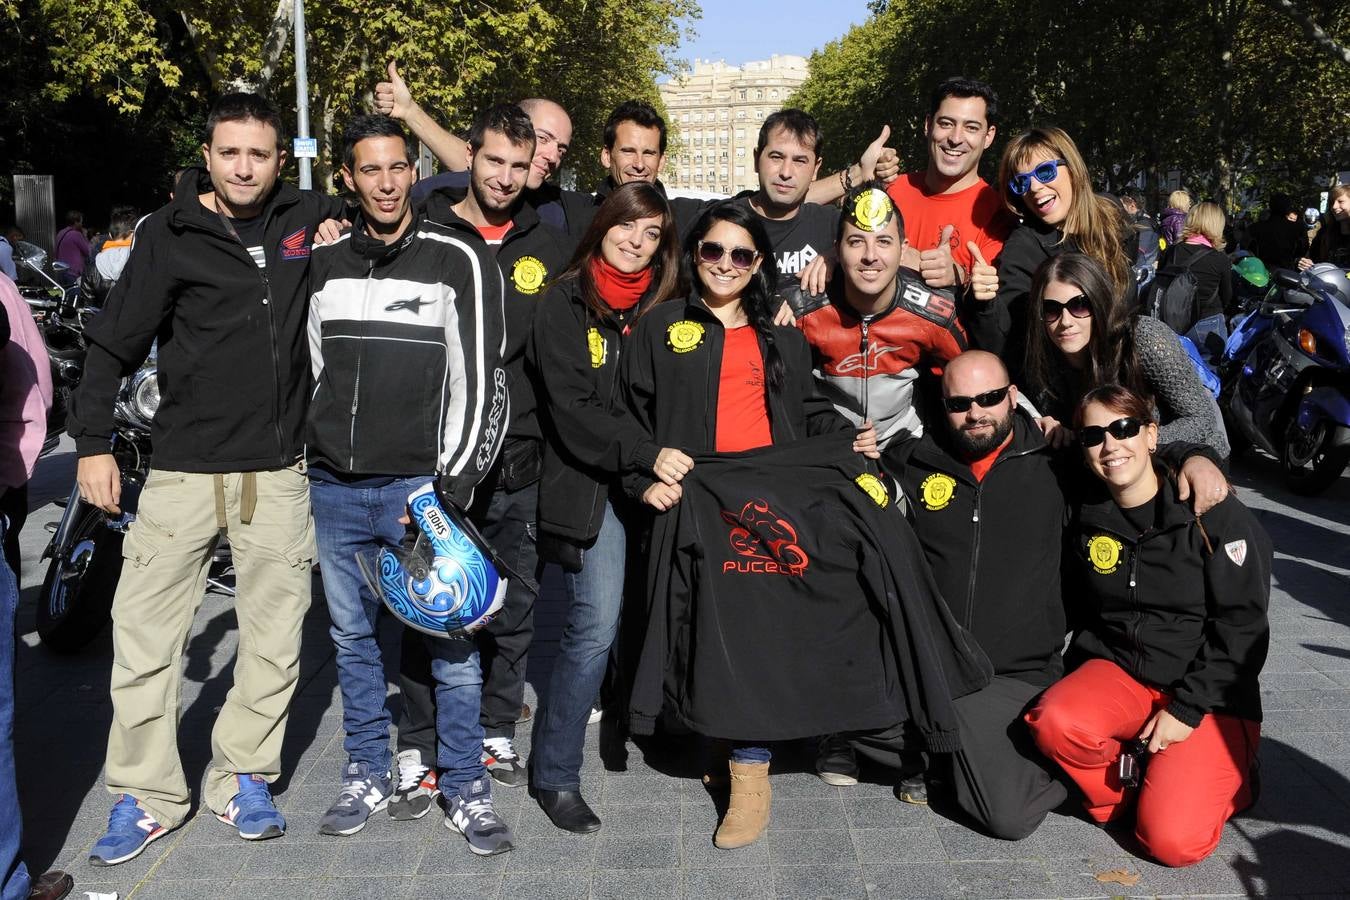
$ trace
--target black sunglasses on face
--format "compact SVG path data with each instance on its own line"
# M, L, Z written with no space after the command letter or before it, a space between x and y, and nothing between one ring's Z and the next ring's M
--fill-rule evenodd
M1112 422L1105 426L1085 426L1078 431L1078 438L1081 446L1085 448L1092 448L1103 443L1107 434L1119 441L1134 438L1140 433L1143 423L1133 417L1123 417Z
M746 270L750 268L759 254L755 249L744 247L733 247L728 251L721 243L713 241L698 241L698 255L700 260L709 264L717 264L729 253L732 266L741 270Z
M1006 397L1011 386L1009 385L998 389L992 390L973 396L952 396L943 398L944 405L949 413L963 413L969 411L973 405L987 409L1001 404Z
M1047 299L1042 299L1042 312L1043 320L1048 324L1052 324L1061 318L1063 311L1067 309L1071 316L1075 318L1086 318L1092 315L1091 304L1085 295L1080 294L1063 302Z

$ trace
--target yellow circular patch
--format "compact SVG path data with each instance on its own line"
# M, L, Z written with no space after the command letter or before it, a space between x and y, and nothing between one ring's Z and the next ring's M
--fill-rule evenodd
M597 328L591 327L587 334L587 339L592 368L599 368L603 366L607 355L607 341Z
M681 320L670 325L667 330L667 344L675 353L685 353L691 351L701 344L705 331L704 326L700 323L688 320Z
M881 508L886 508L889 503L889 495L883 483L875 476L869 473L863 473L854 479L855 483L867 494L872 501Z
M547 272L543 262L532 256L522 256L514 263L512 271L512 279L516 289L522 294L531 295L537 293L543 285L547 276Z
M1118 567L1123 546L1121 542L1108 535L1095 535L1088 541L1088 553L1089 559L1095 570L1100 574L1110 574L1115 572Z
M927 476L921 484L922 499L926 508L931 511L938 511L949 505L953 498L956 485L955 479L944 473L934 473Z
M852 211L851 221L856 227L869 232L875 232L884 228L894 212L894 206L890 198L883 190L871 189L860 194L855 200Z

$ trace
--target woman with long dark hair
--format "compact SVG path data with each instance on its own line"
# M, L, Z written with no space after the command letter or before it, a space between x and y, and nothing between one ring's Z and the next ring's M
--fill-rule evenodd
M1226 819L1255 801L1254 766L1262 716L1259 679L1269 644L1268 607L1273 547L1255 517L1232 494L1199 517L1179 497L1173 475L1154 460L1160 434L1147 399L1126 387L1112 383L1090 391L1075 408L1074 423L1087 467L1100 482L1074 508L1071 530L1078 584L1068 613L1077 626L1066 659L1067 676L1049 688L1025 718L1038 747L1078 784L1089 816L1102 824L1133 816L1136 836L1147 853L1164 865L1186 866L1205 858L1218 845Z
M538 801L555 825L572 832L592 832L602 825L579 792L584 732L618 628L623 591L628 529L634 510L622 494L619 477L635 469L675 483L693 462L681 451L656 445L619 400L619 359L635 322L680 292L679 250L674 218L663 196L649 183L635 181L613 191L597 211L570 264L544 297L535 317L529 357L541 401L540 417L545 441L538 510L538 558L563 565L568 608L551 679L536 720L530 764Z
M659 446L676 446L693 451L737 452L853 428L814 387L809 346L796 328L773 325L772 300L777 279L772 248L759 217L743 206L727 202L710 207L699 219L686 241L685 263L691 289L686 299L653 311L637 325L622 373L629 410ZM731 802L714 839L718 848L741 847L758 839L768 821L770 797L768 774L771 751L761 743L739 742L733 746L730 764ZM649 478L632 480L628 491L658 511L668 510L681 500L681 485ZM875 428L856 436L853 449L876 458Z
M1043 416L1041 427L1053 444L1063 445L1073 438L1065 427L1083 394L1107 383L1121 383L1157 405L1163 443L1179 441L1209 445L1222 460L1231 452L1215 401L1202 385L1194 367L1174 332L1158 319L1135 315L1118 298L1114 284L1097 260L1080 253L1063 253L1048 260L1036 271L1031 290L1031 312L1025 325L1025 359L1019 383Z

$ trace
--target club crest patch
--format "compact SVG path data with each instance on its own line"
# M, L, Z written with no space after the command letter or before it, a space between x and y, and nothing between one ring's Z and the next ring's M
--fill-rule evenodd
M543 263L535 257L526 255L519 258L512 267L512 281L517 291L526 295L533 295L541 289L547 277L547 272Z
M1239 567L1243 565L1247 556L1247 543L1245 539L1239 539L1225 544L1224 547L1227 556Z
M1089 560L1097 573L1105 575L1114 573L1119 566L1123 546L1120 541L1108 535L1095 535L1089 541L1087 547Z
M953 499L956 486L955 478L943 473L933 473L926 477L921 484L921 493L924 506L930 511L938 511L947 507Z
M889 196L882 190L873 189L865 191L858 195L850 212L849 221L862 231L875 232L882 230L895 212L895 208Z
M599 368L604 365L607 354L607 341L597 328L591 327L587 334L587 341L590 354L590 360L592 368Z
M889 504L889 493L880 479L870 473L863 473L854 479L855 484L879 507L885 509Z
M703 341L705 330L704 326L700 323L688 320L681 320L670 325L667 330L667 344L675 353L686 353L698 347Z

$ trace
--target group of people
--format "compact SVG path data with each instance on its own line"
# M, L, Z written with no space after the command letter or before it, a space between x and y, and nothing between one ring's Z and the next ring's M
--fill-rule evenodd
M461 141L418 108L392 64L372 115L355 116L344 133L342 177L355 202L298 191L281 180L284 132L275 109L257 95L226 95L211 110L200 167L181 176L173 202L144 219L104 311L88 325L89 361L71 412L82 497L111 513L120 512L120 476L110 449L114 392L157 341L162 400L153 425L155 461L128 533L114 607L113 720L104 779L116 802L92 863L123 863L183 822L192 803L175 744L182 655L214 545L225 534L234 554L240 639L233 684L214 727L203 803L247 840L281 836L287 824L271 800L316 561L331 617L348 760L320 832L352 835L382 808L395 819L421 818L440 796L446 822L479 855L510 851L516 838L492 806L492 787L528 787L557 828L586 833L602 826L581 792L582 745L608 670L605 710L637 734L691 730L709 739L706 785L731 797L713 842L729 849L757 841L771 816L770 760L781 741L818 739L817 772L832 785L857 783L858 755L896 769L901 799L921 803L940 784L973 826L1008 840L1027 836L1076 789L1093 821L1131 820L1144 852L1169 865L1189 865L1214 850L1227 817L1253 802L1272 546L1222 475L1228 450L1219 414L1172 330L1136 312L1127 220L1117 201L1094 193L1082 155L1064 130L1038 127L1009 141L992 187L977 172L997 130L997 96L986 83L954 77L937 85L925 115L928 167L905 175L879 140L849 169L819 178L824 135L809 113L786 109L765 119L754 156L761 189L723 202L666 197L660 182L667 126L645 102L622 103L604 128L605 182L591 195L552 185L572 137L567 111L543 98L484 109ZM376 552L405 540L408 496L431 484L475 525L513 575L501 611L469 640L402 632L396 748L377 632L381 601L361 572ZM534 712L522 704L537 578L548 564L562 567L567 612L551 677ZM441 157L449 172L418 183L405 124ZM516 725L534 719L529 763L515 752Z

